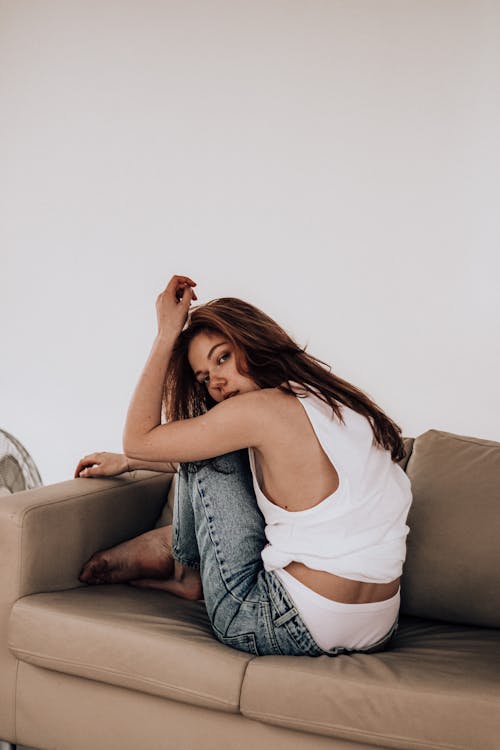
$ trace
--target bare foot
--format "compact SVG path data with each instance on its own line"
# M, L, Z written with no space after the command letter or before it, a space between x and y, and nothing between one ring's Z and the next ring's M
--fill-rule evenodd
M84 566L79 576L79 580L88 584L105 584L126 582L143 578L152 579L166 579L174 573L174 562L172 557L171 548L172 526L167 526L152 530L107 550L95 553Z
M163 590L185 599L192 600L199 600L203 599L203 591L199 571L183 566L175 560L174 575L167 580L149 579L130 580L130 584L136 587L143 588L151 588Z

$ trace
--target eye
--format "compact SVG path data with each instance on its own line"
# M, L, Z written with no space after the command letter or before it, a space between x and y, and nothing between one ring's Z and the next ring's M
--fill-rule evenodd
M229 352L223 354L219 357L217 362L219 365L223 363L230 357L230 353Z

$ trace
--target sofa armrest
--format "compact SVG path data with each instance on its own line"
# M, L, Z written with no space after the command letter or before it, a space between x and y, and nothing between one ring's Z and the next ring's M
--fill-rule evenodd
M11 495L0 502L0 602L7 600L13 601L29 594L73 588L81 585L77 578L82 565L96 550L106 548L139 534L153 527L166 501L172 475L146 471L138 471L117 477L109 478L76 479Z
M31 594L79 587L78 575L83 564L96 550L106 548L151 529L154 525L164 506L173 474L163 474L147 471L137 471L117 477L105 479L76 479L0 498L0 739L15 742L15 690L17 661L7 648L8 621L13 604L21 597Z

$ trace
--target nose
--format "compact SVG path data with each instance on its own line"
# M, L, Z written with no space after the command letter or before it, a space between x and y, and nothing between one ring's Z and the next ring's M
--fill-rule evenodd
M216 389L220 389L226 382L226 378L214 372L210 374L209 379L210 387Z

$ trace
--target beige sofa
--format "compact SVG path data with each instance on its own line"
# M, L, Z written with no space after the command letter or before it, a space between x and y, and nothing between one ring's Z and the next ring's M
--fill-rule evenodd
M107 480L79 479L3 498L0 503L0 739L47 750L133 750L249 748L359 750L366 748L497 750L500 746L500 444L431 430L408 444L411 454L406 469L413 486L414 500L409 519L411 530L402 587L401 625L389 652L330 657L255 657L219 644L212 635L202 602L187 602L157 591L135 589L126 585L83 587L76 579L82 563L98 548L104 548L153 527L161 512L172 476L143 472Z

